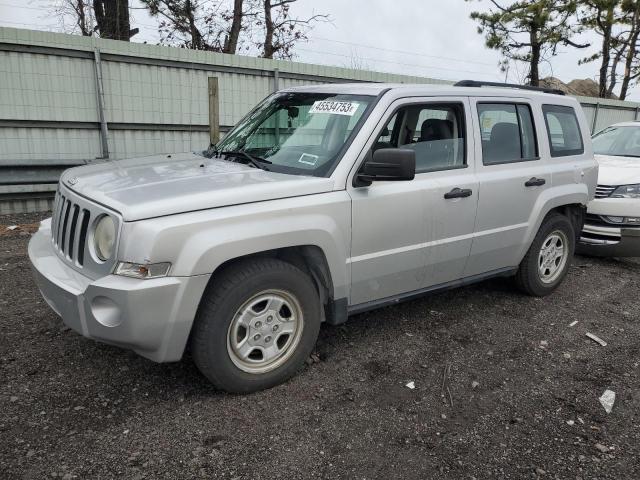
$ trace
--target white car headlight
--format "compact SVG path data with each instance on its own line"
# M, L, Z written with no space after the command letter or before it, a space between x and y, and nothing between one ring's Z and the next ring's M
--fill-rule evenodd
M634 184L630 185L625 185L617 187L611 195L611 197L616 198L640 198L640 184Z
M97 256L100 260L105 261L112 257L116 238L116 225L114 220L109 215L103 215L98 221L95 227L93 236L94 250Z
M139 264L127 262L119 262L115 270L115 274L118 275L142 279L148 279L162 277L166 277L171 266L171 263L166 262L153 264Z

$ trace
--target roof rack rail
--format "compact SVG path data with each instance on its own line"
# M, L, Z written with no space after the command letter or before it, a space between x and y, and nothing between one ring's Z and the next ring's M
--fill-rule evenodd
M562 90L550 88L506 83L482 81L470 80L461 80L454 84L454 86L465 87L481 87L486 86L497 87L512 88L526 90L535 91L552 94L561 95L566 95Z

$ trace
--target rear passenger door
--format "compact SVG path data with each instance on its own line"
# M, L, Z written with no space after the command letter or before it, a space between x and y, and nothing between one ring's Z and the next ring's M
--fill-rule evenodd
M499 269L518 265L535 205L538 199L551 184L551 176L547 167L547 161L541 158L538 138L545 133L544 121L539 112L529 100L518 98L509 99L501 98L477 98L471 101L475 123L476 145L476 158L480 159L477 169L479 185L479 197L474 239L464 276L471 276Z
M585 155L585 147L578 118L573 107L568 105L542 104L542 110L548 143L550 159L549 169L552 176L553 187L570 184L581 183L593 176L594 161L592 153Z

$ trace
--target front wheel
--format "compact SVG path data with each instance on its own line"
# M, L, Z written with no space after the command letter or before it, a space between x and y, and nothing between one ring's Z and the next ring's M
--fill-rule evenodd
M291 264L272 258L256 258L239 262L212 279L211 287L206 291L198 312L191 337L192 355L199 370L218 388L233 393L246 393L272 387L283 382L296 373L311 353L318 336L321 319L321 307L317 291L309 276Z
M557 213L553 213L545 219L527 253L522 261L516 274L516 283L521 290L532 296L544 296L553 292L562 282L567 274L575 249L575 234L573 226L567 217Z

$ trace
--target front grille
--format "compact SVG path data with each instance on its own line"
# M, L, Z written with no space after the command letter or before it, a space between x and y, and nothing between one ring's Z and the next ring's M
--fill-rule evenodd
M91 218L91 212L87 209L82 207L66 196L61 192L57 192L52 219L52 239L55 246L60 253L70 261L75 263L79 266L84 266L85 247L88 228Z
M596 189L595 198L606 198L610 196L615 190L617 188L616 186L598 185L597 185Z
M109 260L103 261L95 256L90 246L93 228L100 218L107 215L113 219L116 225L116 237L113 252L117 252L122 221L121 216L116 212L94 202L74 192L61 183L55 198L51 222L52 246L58 257L70 267L87 277L97 279L108 275L113 271L117 258L115 253Z

